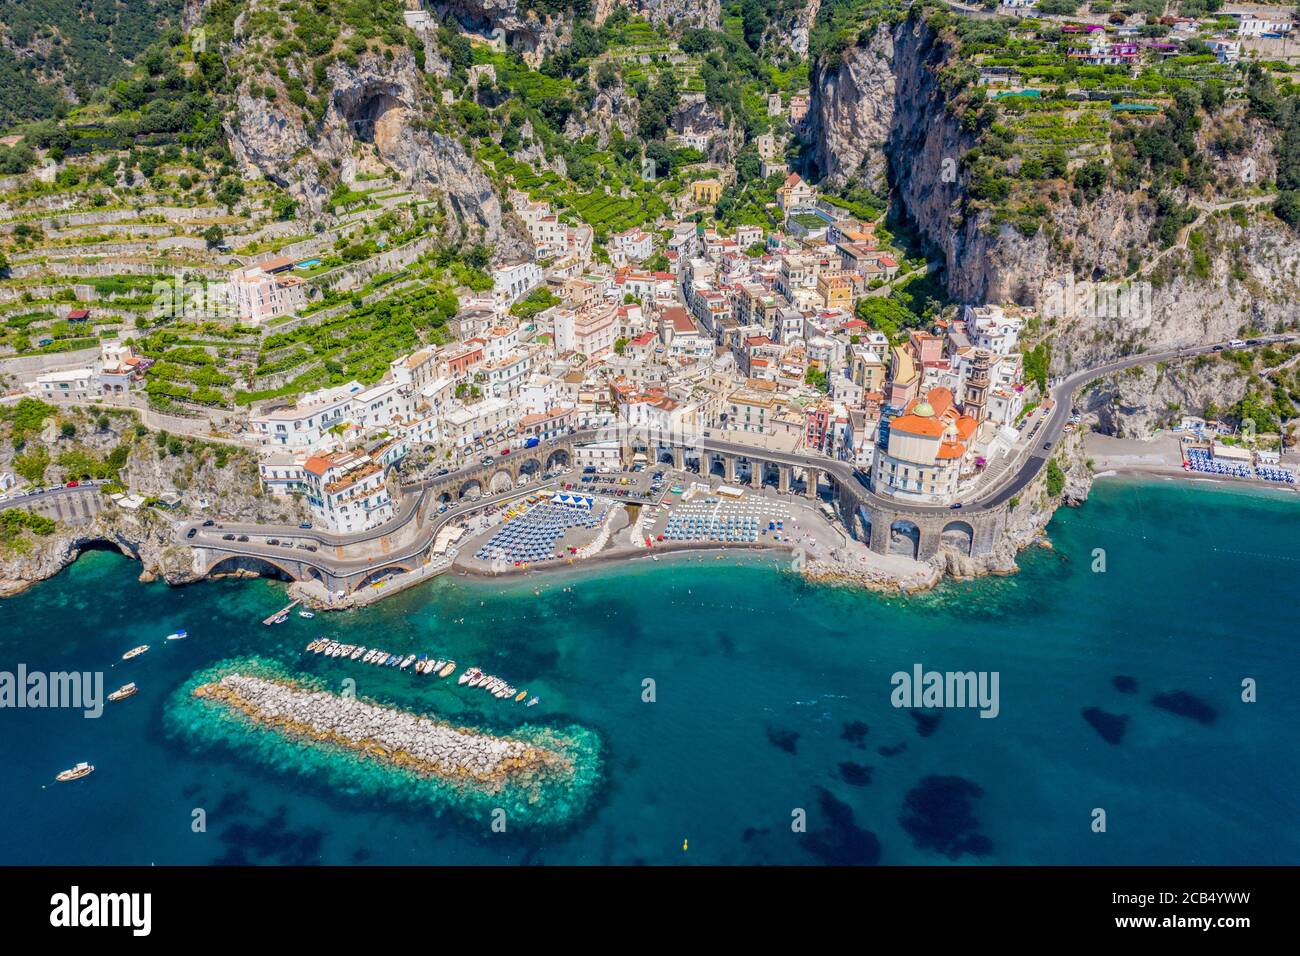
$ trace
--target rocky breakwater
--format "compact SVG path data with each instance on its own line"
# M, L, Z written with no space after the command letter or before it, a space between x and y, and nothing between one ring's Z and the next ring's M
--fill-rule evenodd
M859 587L882 593L914 593L931 589L943 580L943 571L935 565L907 560L895 562L875 560L875 555L855 561L850 557L809 560L799 571L805 580L815 583L847 587Z
M285 769L321 779L332 787L426 805L472 811L500 808L533 824L567 823L586 806L599 776L599 742L594 732L580 727L523 726L500 735L353 696L330 693L315 681L260 658L227 661L196 675L174 696L168 715L169 730L199 743L223 744Z

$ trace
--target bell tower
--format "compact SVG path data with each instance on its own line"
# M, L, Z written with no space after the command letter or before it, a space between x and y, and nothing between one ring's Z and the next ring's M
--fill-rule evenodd
M972 357L971 370L965 384L963 408L965 414L972 418L978 423L982 423L987 417L987 407L990 369L992 356L987 349L977 349Z

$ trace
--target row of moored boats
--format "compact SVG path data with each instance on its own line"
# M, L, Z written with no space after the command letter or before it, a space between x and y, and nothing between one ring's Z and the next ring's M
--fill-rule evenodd
M307 645L306 652L337 658L343 658L382 667L388 667L403 670L411 669L416 673L447 678L455 672L457 664L454 660L431 658L427 655L402 654L392 654L380 649L372 649L358 645L346 644L324 638L318 638ZM485 673L478 668L471 667L461 674L457 684L483 689L500 699L512 698L516 701L523 701L527 696L527 690L518 690L502 679ZM528 701L528 707L537 704L539 699L535 696Z
M527 690L519 691L502 679L485 673L476 667L469 667L458 679L458 684L466 686L483 689L500 699L512 698L516 701L523 701L527 696ZM528 706L534 706L538 701L538 697L533 697L528 702Z
M323 654L327 657L343 657L366 664L373 664L377 667L394 667L403 671L412 666L417 674L436 674L440 677L449 677L456 672L456 662L431 658L426 654L408 654L404 657L400 654L391 654L378 648L370 648L357 644L341 644L337 641L331 641L321 637L307 645L307 650L314 654Z

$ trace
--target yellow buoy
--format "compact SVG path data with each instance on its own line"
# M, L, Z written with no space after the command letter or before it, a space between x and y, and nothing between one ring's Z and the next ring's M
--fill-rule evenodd
M688 841L684 839L682 846L683 852L689 851L688 850Z

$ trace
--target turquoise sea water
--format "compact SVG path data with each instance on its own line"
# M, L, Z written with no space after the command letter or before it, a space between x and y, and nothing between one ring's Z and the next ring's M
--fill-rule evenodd
M181 589L137 582L138 565L110 552L89 552L63 574L0 604L0 670L105 669L107 690L134 679L142 692L93 721L67 710L0 710L0 863L670 863L1294 864L1300 861L1300 763L1294 758L1300 725L1300 639L1294 614L1300 563L1296 499L1276 493L1123 479L1099 482L1085 507L1060 512L1049 530L1056 548L1024 554L1020 575L946 586L924 597L890 598L803 583L767 557L687 557L538 575L506 582L444 578L361 611L263 627L259 620L285 603L283 585L260 580L209 582ZM358 693L499 731L537 720L591 727L601 738L604 777L586 813L564 830L495 832L483 813L432 813L369 791L338 789L326 777L298 777L243 752L202 751L165 733L165 702L193 673L223 658L259 654L335 683L353 677ZM396 651L436 653L498 673L543 700L530 711L445 682L298 653L318 633ZM919 663L929 670L999 672L1000 714L984 720L973 710L915 712L892 707L890 675ZM1108 743L1081 714L1088 708L1128 717L1119 743ZM1200 720L1154 705L1153 698L1180 691L1203 703ZM95 763L96 774L73 784L55 785L52 776L80 759ZM120 662L121 652L144 641L154 648L136 661ZM1242 679L1257 681L1258 703L1241 702ZM1106 832L1091 832L1096 808L1106 811ZM1106 572L1093 573L1095 548L1105 551ZM162 641L177 628L189 629L186 642ZM806 817L806 832L791 831L798 810ZM1131 677L1137 689L1117 689L1116 676ZM654 680L654 703L643 700L646 679ZM202 810L207 828L194 833L195 810Z

